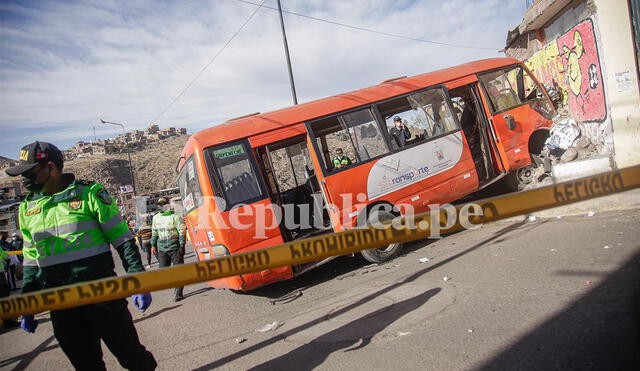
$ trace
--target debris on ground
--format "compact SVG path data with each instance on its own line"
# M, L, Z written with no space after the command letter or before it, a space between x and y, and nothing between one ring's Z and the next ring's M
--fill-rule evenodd
M558 250L554 249L550 249L550 252L555 252Z
M445 282L451 279L447 276L444 276L443 278L443 282L444 280Z
M589 285L592 284L592 281L585 281L584 283L585 285Z
M295 300L303 295L302 290L298 289L297 289L277 298L269 300L270 304L274 305L277 304L285 304L291 302Z
M357 275L356 274L355 272L352 272L348 273L344 275L340 276L335 279L339 280L342 280L349 277L353 277Z
M410 332L404 332L398 331L397 335L400 337L404 336L409 335L412 333Z
M533 215L529 215L527 219L528 222L532 222L537 220L537 217Z
M273 331L278 328L281 324L277 321L274 321L274 322L266 324L266 325L260 328L255 330L257 332L264 333L266 332Z
M468 329L468 333L473 333L473 329Z
M236 338L235 341L237 344L240 344L246 341L248 339L241 337L238 338Z
M602 247L605 249L609 249L612 247L608 245L606 245Z
M527 177L524 188L524 190L529 190L553 184L553 179L551 176L551 172L553 165L591 158L597 155L597 149L595 144L591 142L589 138L584 136L577 122L571 117L566 109L560 109L557 114L553 119L553 124L550 130L550 135L546 140L539 154L532 153L533 163L529 165L524 173Z
M422 258L418 259L420 263L425 263L430 261L430 259L425 257L426 258Z
M593 211L589 211L586 215L587 217L591 217L595 216L596 213Z

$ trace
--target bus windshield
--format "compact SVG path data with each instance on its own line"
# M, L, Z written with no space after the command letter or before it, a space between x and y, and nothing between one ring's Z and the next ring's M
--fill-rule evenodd
M214 178L212 183L218 186L218 195L224 198L226 205L225 210L241 203L250 203L266 197L262 188L260 185L256 176L255 166L251 159L247 143L243 142L238 143L226 144L209 148L205 150L205 154L209 159L214 169L210 169L209 173Z

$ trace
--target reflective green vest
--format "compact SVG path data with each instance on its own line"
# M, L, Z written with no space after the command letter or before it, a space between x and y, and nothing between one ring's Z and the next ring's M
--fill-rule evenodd
M110 244L116 247L133 238L126 223L121 216L117 205L101 184L73 180L66 189L51 196L38 193L30 193L19 209L19 222L24 241L23 250L24 266L48 267L72 262L110 252Z
M175 214L173 210L169 210L155 215L154 215L152 223L152 232L151 245L158 248L161 251L172 251L185 246L185 226L180 215Z
M9 254L0 247L0 272L6 272L4 271L8 268L5 265L5 260L11 259L10 258Z

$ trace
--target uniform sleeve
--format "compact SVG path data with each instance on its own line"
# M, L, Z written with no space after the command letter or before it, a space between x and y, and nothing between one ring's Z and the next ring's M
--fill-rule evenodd
M156 220L157 213L153 218L152 223L152 227L151 246L153 247L157 247L158 236L158 232Z
M23 280L21 294L37 291L41 289L41 284L35 279L39 271L39 267L25 264L23 267ZM19 208L19 218L20 230L23 237L23 247L22 249L25 260L29 258L31 252L34 245L32 236L29 230L22 227L26 225L25 215L26 209L26 203L23 202Z
M88 197L88 201L91 209L106 239L114 248L133 238L126 222L120 214L117 204L111 197L103 186L95 183L90 189Z
M179 244L180 248L184 248L186 243L185 236L185 225L181 216L174 214L174 224L178 232L179 240Z
M139 272L144 270L138 248L125 220L121 216L117 205L102 185L96 184L91 187L88 197L88 202L93 213L97 220L106 239L117 251L122 261L124 267L127 273L132 273Z

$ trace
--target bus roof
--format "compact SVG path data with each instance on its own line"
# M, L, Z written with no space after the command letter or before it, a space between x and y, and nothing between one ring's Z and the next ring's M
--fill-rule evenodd
M254 135L285 127L367 104L431 86L441 84L464 76L521 62L511 58L493 58L470 62L453 67L414 76L396 79L370 87L308 102L265 113L249 115L227 121L223 123L198 132L192 135L187 144L185 151L197 142L204 147L253 136Z

